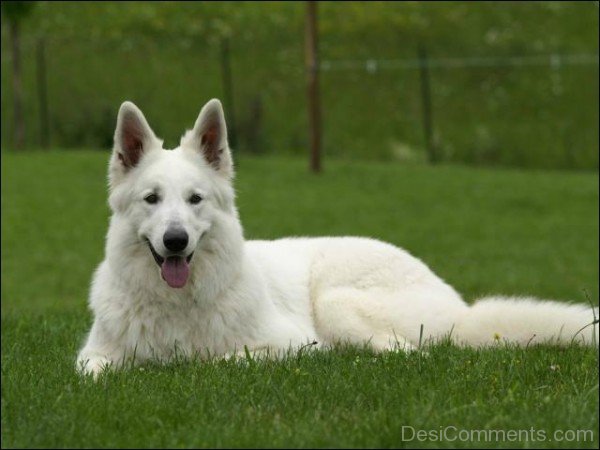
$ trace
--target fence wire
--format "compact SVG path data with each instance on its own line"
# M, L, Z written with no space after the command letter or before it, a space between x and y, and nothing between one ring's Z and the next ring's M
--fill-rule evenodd
M599 54L551 54L549 55L495 57L427 58L427 60L419 59L378 59L356 60L331 60L325 59L320 62L320 70L325 71L352 70L365 70L371 74L381 70L414 69L419 69L425 66L432 68L449 69L479 67L491 68L496 67L516 67L539 66L548 66L554 69L558 69L562 66L587 65L599 66Z

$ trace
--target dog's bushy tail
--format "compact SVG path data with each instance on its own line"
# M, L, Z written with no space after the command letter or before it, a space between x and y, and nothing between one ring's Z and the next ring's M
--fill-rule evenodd
M488 345L499 342L508 342L526 346L530 344L547 343L558 345L568 345L574 342L586 345L598 345L599 339L598 308L582 304L572 304L528 298L491 297L480 300L473 304L455 324L452 336L458 344L474 346Z

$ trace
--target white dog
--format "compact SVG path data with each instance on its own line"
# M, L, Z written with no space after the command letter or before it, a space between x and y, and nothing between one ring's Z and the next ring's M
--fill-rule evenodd
M95 375L106 366L118 367L125 361L168 360L174 355L226 355L267 350L272 356L317 341L319 346L343 342L370 345L374 350L414 349L423 342L448 337L458 344L481 346L501 341L523 344L551 341L563 345L575 340L589 345L598 341L597 308L532 299L488 298L468 306L454 289L430 271L424 263L395 246L371 239L354 237L292 238L270 241L245 241L234 201L233 168L221 102L215 99L205 104L192 130L185 133L178 148L165 151L141 112L131 101L121 104L109 167L110 205L113 212L106 242L106 257L97 270L92 283L90 301L95 320L77 360L78 369Z

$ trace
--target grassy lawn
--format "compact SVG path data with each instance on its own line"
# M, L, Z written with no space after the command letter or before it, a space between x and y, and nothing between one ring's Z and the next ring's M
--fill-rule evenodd
M375 355L361 348L341 348L336 352L310 352L277 362L247 361L182 362L166 367L149 366L109 375L97 384L79 379L73 371L75 355L92 320L86 308L87 287L94 267L101 261L108 216L105 187L108 153L83 151L2 155L2 447L156 447L239 446L496 447L598 447L598 351L574 346L566 349L545 347L472 350L443 345L432 348L428 356L395 354ZM304 160L242 158L238 166L238 203L247 238L273 238L288 235L368 235L400 245L421 258L470 300L489 293L522 294L584 302L587 296L598 303L598 174L582 173L473 169L455 166L429 167L357 162L327 161L325 174L317 178L306 173ZM472 440L463 442L460 430L517 430L522 437L491 442ZM577 442L560 440L571 436L574 430L593 430ZM418 441L413 432L429 430L429 439ZM447 441L434 440L445 429Z

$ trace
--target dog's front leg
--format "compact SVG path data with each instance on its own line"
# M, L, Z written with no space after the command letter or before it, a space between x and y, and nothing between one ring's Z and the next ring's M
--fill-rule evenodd
M96 320L93 325L88 336L86 343L79 353L76 364L76 368L81 374L90 375L97 379L99 375L105 371L113 369L124 362L124 353L120 347L119 343L111 339L105 328L100 321Z
M113 361L107 356L84 348L80 353L77 359L77 370L84 375L92 375L95 380L101 373L114 367Z

